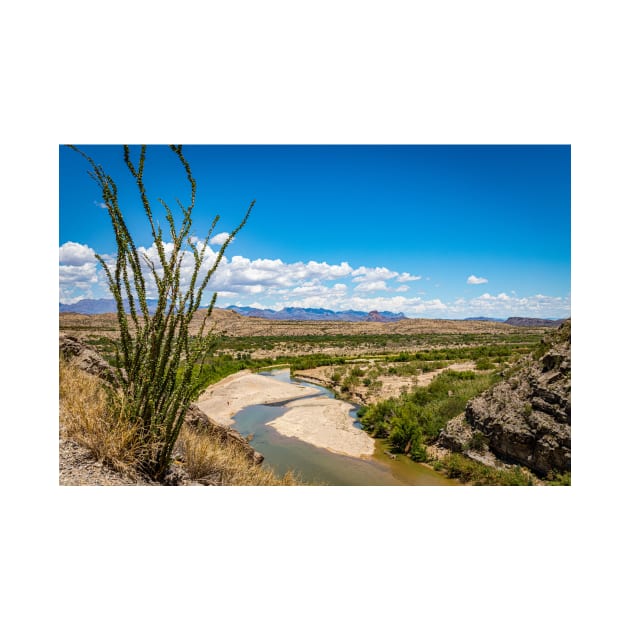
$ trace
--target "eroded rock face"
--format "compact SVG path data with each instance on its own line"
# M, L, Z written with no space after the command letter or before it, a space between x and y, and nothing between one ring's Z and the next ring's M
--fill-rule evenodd
M472 429L483 433L492 452L502 459L524 465L539 474L545 475L552 470L562 472L570 470L571 448L570 321L564 323L556 335L551 337L551 347L538 359L528 358L518 372L485 393L469 401L465 415L466 420Z
M440 447L448 449L454 452L463 452L467 450L473 433L471 426L465 420L463 412L449 421L446 426L441 432L439 437L438 444Z
M67 335L60 335L59 340L59 349L64 358L81 369L87 372L105 380L114 385L117 381L115 369L96 352L82 341L75 337Z

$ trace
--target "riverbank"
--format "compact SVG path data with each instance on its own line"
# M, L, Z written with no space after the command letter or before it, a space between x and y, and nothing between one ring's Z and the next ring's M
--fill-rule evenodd
M284 436L297 438L314 446L327 449L333 452L354 457L370 456L374 451L374 440L366 433L353 425L353 420L349 413L352 407L349 403L317 394L315 389L305 385L283 382L271 377L244 371L233 375L207 388L201 395L196 403L202 411L217 422L225 426L234 424L234 415L249 406L286 402L287 412L268 424Z
M397 363L376 363L372 360L358 361L342 366L325 366L295 371L293 375L303 381L316 384L331 390L339 397L359 405L367 405L376 403L386 399L399 397L403 391L409 391L416 387L426 387L433 381L436 376L447 370L456 371L477 371L476 365L474 361L453 362L448 365L424 372L420 371L415 374L405 375L387 374L387 368L396 367ZM352 370L358 368L363 372L359 378L345 389L342 388L343 381ZM376 368L381 373L367 381L367 386L363 378ZM378 388L373 387L378 379Z

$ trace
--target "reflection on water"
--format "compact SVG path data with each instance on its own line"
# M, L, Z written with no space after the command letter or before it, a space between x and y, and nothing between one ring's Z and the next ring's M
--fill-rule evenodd
M242 410L234 416L235 427L242 435L253 435L250 444L265 457L265 465L272 467L277 473L282 474L291 469L299 473L305 482L332 485L451 485L455 483L432 470L400 457L395 461L382 455L383 445L377 442L377 457L361 459L333 453L325 449L319 448L297 439L284 436L266 424L287 411L281 403L273 405L253 405ZM268 376L285 382L296 383L314 388L314 395L323 395L334 399L334 394L325 388L309 383L292 379L288 369L260 372L261 375ZM355 420L354 424L360 428L360 424L356 417L356 407L349 413Z

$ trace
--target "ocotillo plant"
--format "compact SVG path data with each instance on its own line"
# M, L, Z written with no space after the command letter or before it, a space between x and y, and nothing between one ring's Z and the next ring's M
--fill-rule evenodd
M115 299L120 333L116 348L118 385L123 399L123 411L128 421L137 428L142 442L142 468L155 480L162 480L168 471L173 449L189 406L194 396L196 371L209 355L214 344L214 338L206 328L217 297L215 292L204 314L199 332L194 336L189 335L189 326L194 314L200 309L202 297L228 246L247 221L255 202L251 202L240 225L234 229L221 247L212 266L205 271L203 264L210 237L220 217L215 217L204 241L195 243L191 237L192 215L196 194L196 182L180 145L169 145L184 170L190 186L190 203L186 206L176 201L184 216L177 226L172 211L163 199L159 200L165 211L172 246L164 243L162 229L154 216L144 183L146 146L141 147L138 162L134 165L128 145L123 148L124 161L136 184L150 228L159 259L158 265L144 253L140 256L120 208L117 185L101 166L79 149L69 145L87 160L92 168L90 175L97 183L110 218L117 245L116 262L110 265L100 255L96 255L105 272L109 289ZM151 315L147 302L147 276L156 284L157 307ZM194 262L190 281L183 281L182 263L187 252L192 255ZM140 259L147 263L144 271Z

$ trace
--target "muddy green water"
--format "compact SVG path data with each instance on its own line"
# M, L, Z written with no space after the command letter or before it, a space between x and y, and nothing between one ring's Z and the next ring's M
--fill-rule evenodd
M264 464L282 475L289 470L297 472L305 482L312 484L339 485L460 485L429 468L413 462L408 458L400 456L393 460L385 454L383 441L377 440L375 455L369 458L361 459L337 454L311 445L298 439L285 437L266 424L288 411L284 406L289 400L281 403L248 406L234 416L235 428L243 435L253 435L250 444L266 458ZM259 374L287 382L310 386L314 395L323 395L333 398L334 394L325 388L292 378L288 369L264 371ZM356 426L360 426L354 409L350 414L355 420Z

